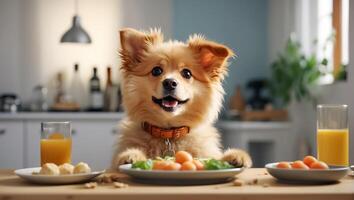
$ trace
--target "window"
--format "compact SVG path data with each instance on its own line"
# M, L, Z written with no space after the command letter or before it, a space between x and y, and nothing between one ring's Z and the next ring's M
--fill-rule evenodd
M319 58L327 58L328 62L326 66L322 69L326 74L320 82L324 84L332 83L336 80L346 80L346 67L349 61L348 57L349 49L348 42L349 44L349 0L322 0L318 2L318 13L317 17L318 25L318 33L317 54Z

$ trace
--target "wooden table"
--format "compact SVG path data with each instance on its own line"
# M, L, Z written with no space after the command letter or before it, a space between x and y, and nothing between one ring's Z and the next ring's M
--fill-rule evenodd
M239 199L245 199L250 200L254 199L269 200L274 200L278 199L285 200L289 199L304 200L310 199L314 200L318 199L323 200L329 199L338 200L354 200L354 177L347 176L337 183L322 185L310 185L288 184L279 182L266 173L266 169L248 169L237 177L246 183L244 186L235 186L231 183L197 186L160 186L134 183L129 177L121 175L121 182L128 183L130 187L121 189L115 188L111 184L101 185L94 189L86 189L83 184L73 185L50 186L36 185L28 183L19 178L13 174L12 170L0 170L0 200L34 199L38 200L45 199L49 200L64 199L68 200L91 199L103 200L108 199L120 200L124 199L155 200L163 199L170 200L178 199L189 200L199 199L206 200L212 199L215 200L230 199L234 200ZM259 182L254 184L255 178Z

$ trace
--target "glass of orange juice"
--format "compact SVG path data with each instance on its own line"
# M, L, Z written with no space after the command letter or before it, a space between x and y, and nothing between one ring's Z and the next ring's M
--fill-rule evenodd
M317 108L317 155L319 160L325 162L330 165L337 166L349 166L349 140L348 117L348 105L318 105Z
M41 166L46 163L54 163L58 165L71 162L72 139L71 136L71 122L41 122L41 139L40 144L41 162Z

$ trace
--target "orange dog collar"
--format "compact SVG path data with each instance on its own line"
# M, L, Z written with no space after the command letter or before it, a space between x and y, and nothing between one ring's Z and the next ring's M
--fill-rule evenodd
M147 122L143 122L142 125L142 129L153 136L154 137L166 139L177 139L184 136L188 134L190 130L190 128L186 126L176 127L166 128L162 128L152 125L151 124Z

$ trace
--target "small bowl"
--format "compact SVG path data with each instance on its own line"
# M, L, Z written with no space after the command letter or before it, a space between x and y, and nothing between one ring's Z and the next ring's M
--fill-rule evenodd
M332 167L331 165L329 169L311 169L307 170L303 169L288 169L278 168L276 167L278 163L270 163L265 166L267 170L271 175L279 180L286 181L290 181L310 183L323 183L334 182L338 181L342 178L348 174L349 168L350 167Z

